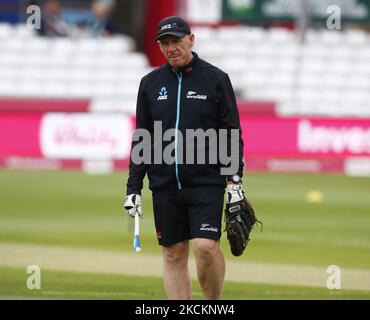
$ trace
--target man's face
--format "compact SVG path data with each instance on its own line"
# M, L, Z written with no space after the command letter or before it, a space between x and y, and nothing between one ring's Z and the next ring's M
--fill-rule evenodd
M194 35L192 34L186 36L182 38L170 35L161 37L160 40L157 41L164 56L168 63L174 68L178 68L183 66L190 62L192 58L192 49L194 42Z
M51 1L47 1L45 5L47 11L48 11L52 14L58 14L60 11L60 5L59 1L55 0L49 0Z

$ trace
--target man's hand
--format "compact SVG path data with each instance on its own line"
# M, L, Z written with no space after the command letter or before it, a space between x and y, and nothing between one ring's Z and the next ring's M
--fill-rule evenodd
M250 239L249 235L255 223L261 223L256 217L250 202L246 199L241 183L231 183L227 185L227 202L225 212L226 227L227 237L229 241L231 251L234 256L240 256L244 251Z
M227 186L227 203L230 204L235 202L240 201L244 199L244 191L243 191L241 183L235 184L237 183L228 183Z
M133 217L135 217L135 215L137 212L142 219L143 215L142 208L141 196L137 194L130 194L125 197L124 203L124 207L126 211L127 214Z

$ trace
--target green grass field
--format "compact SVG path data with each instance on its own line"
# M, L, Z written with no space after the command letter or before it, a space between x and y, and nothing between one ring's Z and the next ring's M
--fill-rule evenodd
M5 299L165 299L161 276L161 250L156 241L150 193L145 185L143 196L145 216L141 224L142 253L136 255L132 249L133 221L122 213L122 202L127 176L125 172L108 175L88 175L78 172L47 172L7 171L1 170L0 175L0 298ZM244 177L244 187L255 208L257 215L264 223L263 233L256 229L252 232L252 240L243 257L235 258L230 253L224 233L221 241L227 264L226 280L223 295L223 299L370 299L370 178L352 178L331 174L323 175L250 173ZM41 267L41 290L26 289L27 266L35 263ZM341 290L326 289L326 269L330 264L341 267ZM308 202L305 197L310 190L319 190L323 195L322 201L317 203ZM202 299L199 283L194 279L194 299Z

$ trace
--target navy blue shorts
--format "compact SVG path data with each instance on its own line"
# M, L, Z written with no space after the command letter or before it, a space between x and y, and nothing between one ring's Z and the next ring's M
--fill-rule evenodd
M221 238L221 228L225 188L216 186L202 186L177 190L167 190L154 191L152 195L154 212L155 224L159 245L166 246L172 245L182 241L197 238L205 238L217 240Z

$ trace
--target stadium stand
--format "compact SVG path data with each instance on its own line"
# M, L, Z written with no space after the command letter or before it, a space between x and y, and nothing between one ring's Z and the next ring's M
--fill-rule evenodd
M150 68L146 56L141 53L135 52L135 44L132 39L124 35L96 39L86 38L49 38L39 37L23 25L19 25L15 27L5 24L0 24L0 97L5 98L82 99L91 99L90 111L122 111L134 114L136 101L136 95L140 79Z
M193 30L197 40L194 50L202 57L219 66L229 73L239 99L243 101L269 101L276 102L278 114L285 116L292 115L348 116L363 117L370 116L370 35L360 30L335 31L323 30L308 30L305 43L300 43L298 35L291 31L281 28L267 29L243 26L222 26L218 28L200 27L194 26ZM91 101L89 111L122 111L134 115L137 90L140 78L151 69L145 55L135 51L135 44L132 39L124 35L96 39L50 38L41 38L23 25L12 26L2 23L0 27L0 98L20 98L87 99Z
M304 44L300 43L298 35L286 29L280 28L265 29L242 26L233 26L214 29L203 27L193 28L193 32L199 37L195 49L204 57L224 69L230 76L237 93L242 100L264 101L268 100L277 102L277 113L281 115L348 116L364 117L370 115L370 35L360 30L337 31L321 30L308 30Z

